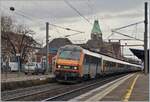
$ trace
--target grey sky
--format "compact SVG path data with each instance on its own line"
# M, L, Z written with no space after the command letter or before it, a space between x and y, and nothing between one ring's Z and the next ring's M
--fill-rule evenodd
M19 22L23 23L27 25L31 28L37 33L34 37L40 41L45 40L45 22L49 22L55 24L65 27L67 27L86 32L83 34L79 34L75 36L70 37L68 38L74 41L77 40L86 40L86 41L90 38L90 34L92 27L92 25L90 24L85 20L81 17L62 0L28 0L22 1L24 0L1 0L1 7L2 13L9 15L16 19L17 22ZM98 19L100 24L101 29L103 33L103 37L105 40L107 36L111 34L111 29L126 25L140 21L144 20L144 2L149 0L69 0L67 1L71 4L83 15L92 23L94 22L94 19ZM64 30L50 26L50 31L51 39L62 36L74 33L74 32ZM138 33L137 37L142 39L143 35L143 25L139 25L137 28L138 28ZM130 35L134 36L135 31L135 27L130 28L122 31ZM23 12L25 15L29 16L34 20L30 20L21 16L16 14L15 12L19 12L19 11ZM9 7L11 7L11 6L15 7L16 11L14 12L9 11ZM40 18L43 21L38 22ZM131 44L133 43L132 41Z

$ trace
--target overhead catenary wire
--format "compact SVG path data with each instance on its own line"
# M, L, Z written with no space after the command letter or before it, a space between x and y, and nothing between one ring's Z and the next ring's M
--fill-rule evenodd
M90 4L90 0L87 0L86 4L87 4L88 9L89 8L88 16L89 15L89 20L90 18L92 19L93 10ZM90 13L91 13L91 14L90 14ZM90 16L91 15L91 17Z
M122 33L115 31L111 31L121 35L131 38L132 38L136 40L144 42L143 41L143 40L130 36L123 33Z
M73 36L81 33L74 33L72 34L66 35L63 37L68 37Z
M132 38L136 40L142 41L144 41L135 37L130 36L122 33L118 32L118 30L124 29L128 27L130 27L136 25L137 26L139 24L144 23L144 21L141 21L134 23L124 26L114 29L112 29L112 34L107 37L108 40L112 35L114 35L116 33L124 36ZM137 30L137 27L136 28Z
M76 8L71 5L71 3L70 3L66 0L63 1L71 8L81 17L90 24L91 24L93 23L89 23L91 22L79 12Z
M93 14L92 20L93 18L98 20L99 17L98 16L96 12L94 15L94 11L93 11L96 6L97 6L94 1L95 0L88 0L87 5L90 9L92 14ZM104 19L102 18L99 19L107 26L107 27L111 32L111 29L109 25L105 23ZM96 29L98 29L97 27ZM93 7L94 7L94 8L93 9Z
M36 22L40 23L41 25L42 22L46 22L44 20L40 19L34 17L30 15L27 16L25 13L20 10L17 9L17 12L16 9L14 13L17 13L15 14L20 15L33 22L34 21L35 21L35 19L38 20ZM49 25L54 26L58 28L60 28L68 31L72 31L76 32L85 33L85 32L73 29L60 26L55 24L49 23ZM3 6L2 8L9 9L7 8ZM33 18L34 18L36 18L34 19Z
M92 6L91 5L92 11L93 12L94 16L93 18L96 19L100 19L100 20L104 25L105 23L105 25L108 29L109 30L111 31L111 27L106 23L106 19L102 18L104 17L99 17L99 16L96 12L95 15L93 10L95 7L96 10L97 4L96 6L97 2L96 4L95 0L89 0L92 2L90 3ZM94 8L93 8L93 7L94 7Z
M112 30L114 31L126 28L132 26L139 24L144 23L144 21L140 21L135 23L134 23L121 27L120 27Z
M91 25L93 25L90 21L79 12L76 8L71 5L71 3L70 3L66 0L64 0L67 5L71 8L81 17ZM98 29L97 27L96 29Z
M93 24L85 17L73 6L72 5L71 3L70 3L66 0L63 1L71 8L81 17L87 22L91 25L93 26ZM96 27L96 29L100 29L98 28Z
M37 24L38 22L41 26L41 23L43 26L45 21L42 19L35 18L35 17L25 13L22 11L17 9L17 10L14 11L15 14L20 15L29 20L33 22L36 21ZM59 32L57 28L63 29L67 31L71 31L79 33L79 34L84 33L85 33L85 32L73 29L65 27L64 27L50 23L49 24L49 25L54 26L56 30L57 33L61 34L63 34ZM3 9L8 11L8 8L3 6L2 7ZM70 36L72 35L71 33ZM75 35L74 33L73 35Z

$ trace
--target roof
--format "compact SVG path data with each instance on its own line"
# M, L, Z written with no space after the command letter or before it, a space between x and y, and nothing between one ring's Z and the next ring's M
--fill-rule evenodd
M91 33L102 34L99 24L98 20L95 20L94 23L93 28Z
M49 47L58 48L59 48L66 45L72 44L72 42L67 38L57 38L53 39L49 44Z
M137 67L141 67L141 65L132 63L126 61L120 60L116 58L111 57L103 54L98 53L85 49L83 49L83 51L85 54L93 56L98 58L102 58L104 60L117 63L129 65Z
M49 48L50 52L56 51L55 52L59 49L57 48L59 48L66 45L72 44L72 42L67 38L57 38L53 39L50 43L49 41L49 46L50 50ZM38 51L40 52L37 53L46 53L46 46L44 46L44 48Z
M66 46L60 47L60 49L67 50L68 50L81 51L82 49L82 47L75 45L64 45Z
M131 52L136 56L143 61L144 59L144 50L136 49L134 49L130 48ZM149 54L149 49L148 51L148 56Z

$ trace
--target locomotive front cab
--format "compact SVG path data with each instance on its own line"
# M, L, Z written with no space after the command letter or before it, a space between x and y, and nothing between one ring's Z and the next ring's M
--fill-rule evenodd
M78 81L80 78L80 69L81 65L80 63L82 58L80 57L82 56L81 49L80 47L76 47L69 45L71 46L66 46L61 48L58 50L56 62L55 69L54 73L57 81Z

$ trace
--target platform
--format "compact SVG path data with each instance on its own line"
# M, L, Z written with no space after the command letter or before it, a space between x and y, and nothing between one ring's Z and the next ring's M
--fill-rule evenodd
M74 98L69 101L149 101L149 76L141 73L136 73L134 74L130 74L118 79L108 83L102 86L90 91L89 92Z
M148 101L149 99L149 79L148 75L140 74L136 74L130 78L123 83L111 92L108 94L103 98L102 99L101 101L106 101L110 100L119 101Z
M12 82L16 81L14 82L19 81L32 80L40 79L45 78L53 78L54 76L54 75L50 73L49 74L41 75L43 74L35 75L30 74L26 75L23 73L18 74L18 72L13 72L11 73L7 73L7 76L6 73L2 73L1 76L1 80L2 84L4 82Z
M4 73L1 74L1 91L12 90L19 88L29 87L37 85L46 84L52 82L54 82L54 75L50 73L49 74L41 75L43 74L35 75L31 75L33 74L26 75L23 73L18 74L17 72L12 72L14 73L7 73L7 75Z

